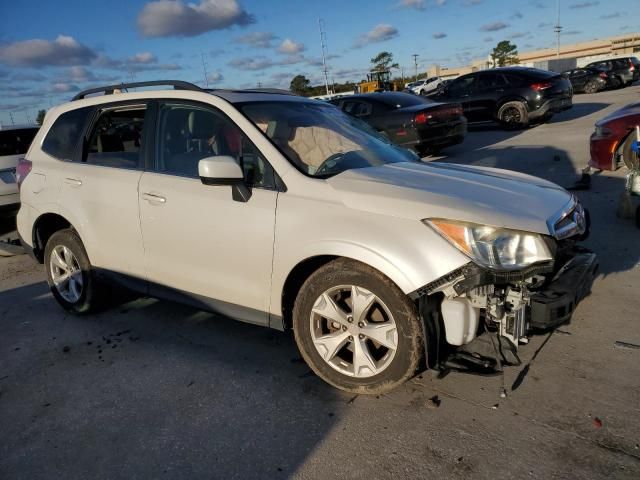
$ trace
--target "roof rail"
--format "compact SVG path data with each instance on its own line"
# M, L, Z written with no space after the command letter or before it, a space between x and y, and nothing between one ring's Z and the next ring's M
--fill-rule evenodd
M93 88L81 91L72 98L72 101L83 99L89 94L104 92L105 95L113 94L117 90L126 90L130 88L153 86L173 86L175 90L205 91L197 85L188 82L176 80L161 80L159 81L149 81L126 83Z
M288 90L283 89L269 88L255 88L241 89L213 88L204 88L203 91L215 94L216 92L239 93L254 93L277 94L294 96L298 96L298 95Z

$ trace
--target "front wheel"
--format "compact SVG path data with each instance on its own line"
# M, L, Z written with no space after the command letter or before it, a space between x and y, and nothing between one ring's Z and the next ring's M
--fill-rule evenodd
M498 112L498 119L505 129L514 129L525 128L529 123L527 108L522 102L514 101L512 102L508 102L501 106Z
M74 313L87 313L99 305L99 291L96 276L93 270L81 240L75 231L70 229L65 229L52 234L45 247L44 258L48 284L54 297L63 308Z
M312 274L303 285L294 306L294 334L300 353L312 370L326 382L340 389L357 394L379 394L389 391L406 381L416 372L423 354L423 334L415 304L390 280L379 272L366 265L347 259L338 259L327 264Z

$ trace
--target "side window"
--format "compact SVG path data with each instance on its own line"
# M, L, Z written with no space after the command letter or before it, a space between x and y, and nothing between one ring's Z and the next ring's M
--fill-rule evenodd
M362 118L368 116L372 113L372 108L371 104L365 102L355 101L344 102L343 110L347 113L354 116Z
M475 86L476 77L472 75L468 76L462 77L455 80L449 85L448 90L449 95L456 97L457 96L467 95L471 93Z
M90 164L119 168L137 169L140 164L140 154L144 121L146 113L146 105L127 105L102 110L94 124L83 151L83 162Z
M4 131L0 131L0 156L22 154L26 153L34 137L38 130L37 128L32 128L28 129L15 129Z
M87 107L66 112L60 115L55 121L44 139L42 146L42 150L52 156L60 160L72 160L89 115L93 109L92 107Z
M486 73L479 76L477 84L479 90L486 90L500 88L505 86L506 82L504 78L501 74L490 73Z
M249 187L275 188L276 184L274 170L244 133L230 120L220 112L209 107L192 105L166 103L161 106L159 116L155 167L157 171L177 175L198 178L198 162L204 158L220 155L232 156L243 169L245 181Z

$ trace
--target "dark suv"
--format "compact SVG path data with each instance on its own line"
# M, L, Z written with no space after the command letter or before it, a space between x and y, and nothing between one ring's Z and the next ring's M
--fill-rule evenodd
M619 58L604 60L590 63L584 68L593 68L607 73L611 80L613 88L627 86L640 79L640 61L635 57L619 57Z
M460 77L448 84L439 98L449 101L454 101L462 104L465 116L469 122L479 122L498 121L507 128L525 127L532 121L548 119L555 113L572 107L573 90L569 80L556 73L532 68L516 67L505 67L471 73Z

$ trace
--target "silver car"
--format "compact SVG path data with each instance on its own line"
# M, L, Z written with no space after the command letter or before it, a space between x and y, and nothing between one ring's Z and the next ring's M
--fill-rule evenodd
M206 91L185 82L155 82L105 87L78 94L74 100L51 110L18 172L22 203L17 224L24 244L44 266L55 299L70 312L87 313L103 305L112 280L154 297L178 300L246 322L292 331L302 356L317 375L337 388L358 393L382 393L399 385L423 367L498 370L517 361L517 350L534 328L550 328L569 319L579 300L588 293L598 264L594 255L577 246L589 230L588 214L570 193L547 181L514 172L488 168L423 163L414 153L393 145L358 120L325 103L275 91ZM173 90L121 92L128 87L160 84L175 86Z

